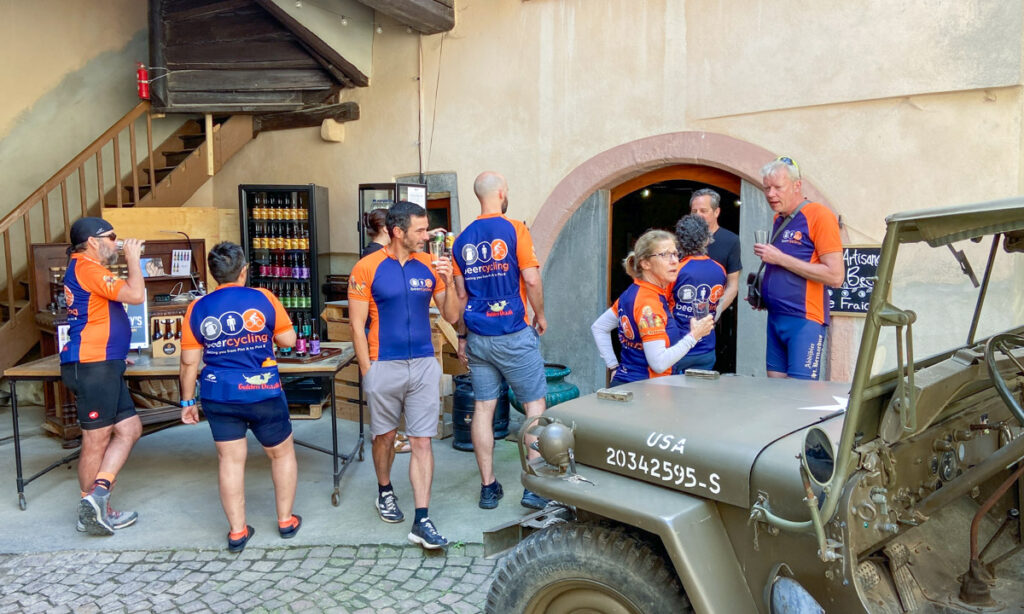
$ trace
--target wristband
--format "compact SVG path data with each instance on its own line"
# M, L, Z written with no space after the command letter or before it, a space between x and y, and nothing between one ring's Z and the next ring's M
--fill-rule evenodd
M460 339L467 339L468 334L457 334L457 338Z
M191 399L189 400L181 400L180 403L180 407L184 409L185 408L191 407L195 405L195 399Z

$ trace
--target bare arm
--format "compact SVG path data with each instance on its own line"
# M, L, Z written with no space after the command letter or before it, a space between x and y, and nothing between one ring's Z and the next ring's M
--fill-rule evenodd
M125 284L119 290L116 300L124 304L140 304L146 299L145 286L140 264L140 254L142 241L135 239L126 239L124 245L124 255L128 270L128 276Z
M349 318L353 345L359 366L361 375L365 376L371 366L368 343L365 332L365 326L369 311L369 303L350 299L349 302Z
M820 262L816 263L806 262L784 253L772 245L768 244L756 244L753 251L766 263L780 266L808 280L824 284L831 287L838 287L842 285L845 272L841 251L820 255Z
M543 335L547 327L544 309L543 290L539 267L533 267L522 270L522 277L525 284L527 299L534 312L533 326L537 330L538 334Z
M452 312L447 312L442 309L442 314L446 321L455 326L458 334L465 334L464 325L460 324L461 319L468 301L468 294L466 290L464 279L462 275L453 277L454 292L448 292L451 294Z
M195 398L198 367L203 351L199 349L186 349L181 351L179 374L180 396L181 400L189 400ZM186 424L196 424L199 418L197 406L193 406L182 408L181 415L182 422Z
M716 322L734 301L738 294L739 284L739 279L741 271L736 271L727 275L727 283L722 297L717 304L715 317Z
M294 347L297 339L297 332L292 328L290 328L283 332L275 334L274 341L278 347Z

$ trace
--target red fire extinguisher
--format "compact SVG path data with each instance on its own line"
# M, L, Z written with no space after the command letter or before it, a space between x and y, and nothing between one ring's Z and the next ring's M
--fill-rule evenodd
M140 99L148 100L150 99L149 76L147 69L143 63L139 62L137 65L137 79L138 95Z

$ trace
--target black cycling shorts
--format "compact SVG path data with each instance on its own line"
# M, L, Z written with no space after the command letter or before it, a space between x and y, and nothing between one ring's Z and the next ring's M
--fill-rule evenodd
M107 427L136 415L136 409L123 375L126 368L126 362L122 359L84 363L66 363L61 365L61 378L63 383L76 397L78 420L83 431Z
M286 399L283 394L277 397L249 404L224 403L205 400L201 400L201 406L215 441L220 442L232 441L245 438L247 429L251 430L261 445L268 448L276 446L285 441L292 432L291 422Z

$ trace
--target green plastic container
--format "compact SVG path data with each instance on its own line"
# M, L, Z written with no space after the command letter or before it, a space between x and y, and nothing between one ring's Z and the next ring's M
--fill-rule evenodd
M547 392L545 396L546 406L548 408L580 396L579 388L574 384L565 381L565 377L571 374L571 369L565 365L553 363L545 363L545 374L547 382ZM509 402L519 413L524 413L522 405L516 398L514 393L510 387L508 395Z

